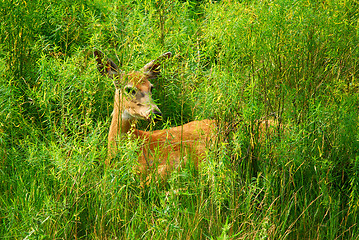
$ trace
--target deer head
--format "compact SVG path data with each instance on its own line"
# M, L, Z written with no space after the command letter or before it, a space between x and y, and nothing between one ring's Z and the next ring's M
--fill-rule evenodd
M162 55L158 58L149 62L139 71L134 71L127 74L121 71L115 63L110 59L105 58L103 53L99 50L95 50L94 55L96 59L98 69L100 73L107 76L113 80L116 90L120 92L121 105L122 111L122 118L133 119L157 120L162 118L162 114L159 108L154 102L152 98L152 91L154 87L149 80L157 78L160 72L160 66L163 61L171 57L171 52L168 52Z

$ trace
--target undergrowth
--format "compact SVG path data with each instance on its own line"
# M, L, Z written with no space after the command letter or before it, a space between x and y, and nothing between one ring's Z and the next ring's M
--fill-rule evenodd
M358 235L359 177L359 92L358 70L359 14L357 1L221 1L86 1L39 1L9 0L0 2L0 237L6 239L140 239L356 239ZM217 120L219 136L208 150L206 159L198 170L189 165L172 173L167 182L152 181L144 187L135 171L139 149L138 141L126 140L121 144L113 166L105 167L107 137L114 92L112 82L98 74L92 53L95 48L105 52L125 71L135 70L167 51L173 52L173 58L164 63L161 76L152 82L156 87L153 97L164 115L164 121L153 126L141 122L141 129L161 129L180 125L192 120L209 118ZM260 134L258 120L273 119L279 125L264 135Z

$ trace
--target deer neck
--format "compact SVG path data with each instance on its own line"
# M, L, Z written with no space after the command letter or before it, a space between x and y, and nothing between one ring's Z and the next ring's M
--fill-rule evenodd
M120 126L120 131L121 135L128 134L126 133L130 132L131 128L133 128L135 127L136 119L129 114L125 109L122 109L121 113Z
M112 115L112 119L110 129L109 137L109 141L113 141L116 137L117 136L122 136L128 133L135 124L136 119L129 114L124 107L124 106L123 102L126 100L124 100L122 95L118 89L116 89L115 94L114 109Z
M129 132L130 132L131 128L135 126L135 119L124 109L123 105L123 101L119 100L123 100L122 95L118 89L116 89L115 94L114 109L112 115L112 119L108 136L108 146L109 156L115 157L114 156L116 155L117 145L116 140L118 137L122 137Z

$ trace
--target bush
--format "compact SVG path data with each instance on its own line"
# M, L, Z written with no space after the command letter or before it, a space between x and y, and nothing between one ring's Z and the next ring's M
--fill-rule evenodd
M328 2L279 0L255 2L139 1L28 1L12 0L1 2L0 51L0 210L2 214L0 232L2 236L10 238L203 238L335 239L353 239L357 237L359 136L358 33L358 7L354 1L334 1ZM197 170L189 166L171 175L166 183L151 182L143 187L134 170L137 163L138 142L128 139L122 143L112 168L105 167L107 134L113 99L112 82L98 74L92 52L94 48L100 49L113 59L124 71L136 70L166 51L173 51L174 57L164 64L161 77L152 82L157 87L154 96L166 120L156 125L156 130L178 125L196 119L211 118L217 120L219 136L209 150L206 162ZM264 118L278 123L261 134L260 123ZM147 125L143 122L140 127L146 129Z

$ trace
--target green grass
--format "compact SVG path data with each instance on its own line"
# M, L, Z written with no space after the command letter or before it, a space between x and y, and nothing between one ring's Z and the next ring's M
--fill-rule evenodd
M359 48L359 14L357 1L223 1L219 2L181 1L32 1L10 0L0 2L0 182L0 239L354 239L358 239L359 191ZM124 140L111 168L105 167L107 138L114 91L112 82L98 74L92 54L94 48L100 49L113 59L125 71L138 69L167 50L175 55L163 65L161 77L152 82L156 87L154 97L164 115L164 121L153 126L141 123L140 128L161 129L182 124L192 120L209 118L218 120L219 135L209 150L206 162L197 170L190 165L171 175L166 183L151 182L144 188L133 167L137 164L138 141ZM260 139L257 121L264 118L276 119L282 126Z

